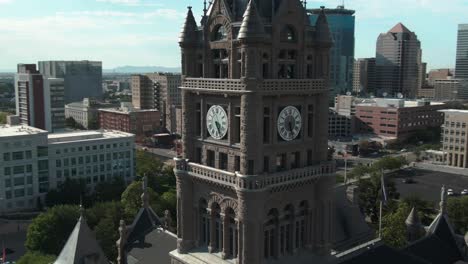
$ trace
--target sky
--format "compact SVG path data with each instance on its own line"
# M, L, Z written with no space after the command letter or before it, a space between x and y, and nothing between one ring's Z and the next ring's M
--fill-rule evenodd
M35 63L40 60L101 60L105 69L126 65L139 66L159 66L178 67L180 63L180 53L177 41L188 6L192 6L199 22L204 0L0 0L0 70L14 70L17 63ZM345 8L356 10L356 41L355 58L374 57L376 39L380 33L386 32L400 21L416 34L422 43L423 61L428 62L428 68L453 68L455 63L457 24L468 23L468 0L345 0ZM342 4L342 0L308 0L308 7L313 8L323 5L330 8Z

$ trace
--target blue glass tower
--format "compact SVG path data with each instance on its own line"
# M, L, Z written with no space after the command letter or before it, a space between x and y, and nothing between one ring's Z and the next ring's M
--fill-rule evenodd
M354 57L355 35L355 21L354 10L345 9L344 6L339 6L334 9L325 9L325 13L327 17L328 22L334 43L331 50L330 75L330 87L331 91L330 95L332 101L337 94L344 94L349 91L352 91L352 84ZM312 24L315 24L321 9L310 9L309 12L309 16Z

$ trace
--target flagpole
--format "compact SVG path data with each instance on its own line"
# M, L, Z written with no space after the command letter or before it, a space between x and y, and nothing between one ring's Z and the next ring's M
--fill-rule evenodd
M383 203L381 199L380 204L379 220L379 239L381 239L382 235L382 211Z

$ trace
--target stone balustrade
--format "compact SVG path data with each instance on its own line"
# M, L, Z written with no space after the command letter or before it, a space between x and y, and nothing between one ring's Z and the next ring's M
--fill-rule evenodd
M186 89L201 90L229 91L245 91L246 87L245 83L239 79L220 79L198 78L186 78L182 84L182 88Z

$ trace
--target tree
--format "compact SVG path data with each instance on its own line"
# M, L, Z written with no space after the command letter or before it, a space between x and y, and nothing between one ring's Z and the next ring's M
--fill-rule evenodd
M28 252L20 258L16 263L17 264L48 264L52 263L56 260L56 256L52 255L46 255L39 252Z
M50 207L61 204L73 204L78 205L82 202L85 207L89 207L93 202L87 194L87 188L86 183L84 179L73 179L67 178L63 183L59 185L57 189L50 190L46 195L45 201L47 206Z
M399 203L396 211L386 214L382 219L382 238L387 245L397 248L401 248L407 245L407 234L405 221L409 214L412 209L405 203Z
M421 199L419 196L415 195L411 195L411 196L404 198L403 198L401 202L406 204L410 209L414 207L418 212L419 213L422 224L427 225L428 225L434 220L430 217L432 216L436 213L434 209L434 205L432 202Z
M76 224L79 217L79 207L71 205L60 205L49 209L46 213L42 213L33 220L28 229L27 236L25 244L27 249L31 251L38 251L44 254L58 255L73 229Z
M99 122L97 118L93 117L91 117L88 121L88 129L92 130L96 130L99 129Z
M122 193L124 192L126 188L126 184L124 180L120 177L114 177L112 181L110 182L102 182L97 185L94 192L95 201L105 202L106 201L120 201Z
M459 197L449 198L447 202L447 208L449 217L453 225L456 232L463 235L468 231L468 196Z
M358 164L357 166L353 167L351 171L348 173L348 177L350 178L359 179L363 176L371 172L372 172L371 166L370 168L369 166L362 164Z
M399 169L408 164L408 163L405 157L400 156L396 157L389 156L385 156L377 161L372 165L372 169L376 171L387 170L395 170Z
M0 113L0 124L6 124L7 118L7 113L1 112Z
M65 122L66 127L68 127L74 129L84 130L84 127L80 124L77 122L76 121L73 117L70 117L66 119Z
M382 196L381 189L381 177L379 173L373 172L370 178L366 179L362 179L358 181L359 203L360 207L363 212L370 218L373 223L377 223L379 218L380 206L380 201ZM399 194L396 189L394 182L387 178L385 181L385 187L388 200L397 199L399 198Z
M121 201L124 212L127 217L133 219L141 207L142 203L141 195L142 195L142 181L135 181L129 185L123 193L122 196ZM149 201L152 208L156 208L158 205L159 196L152 188L148 187L147 189L149 197Z

